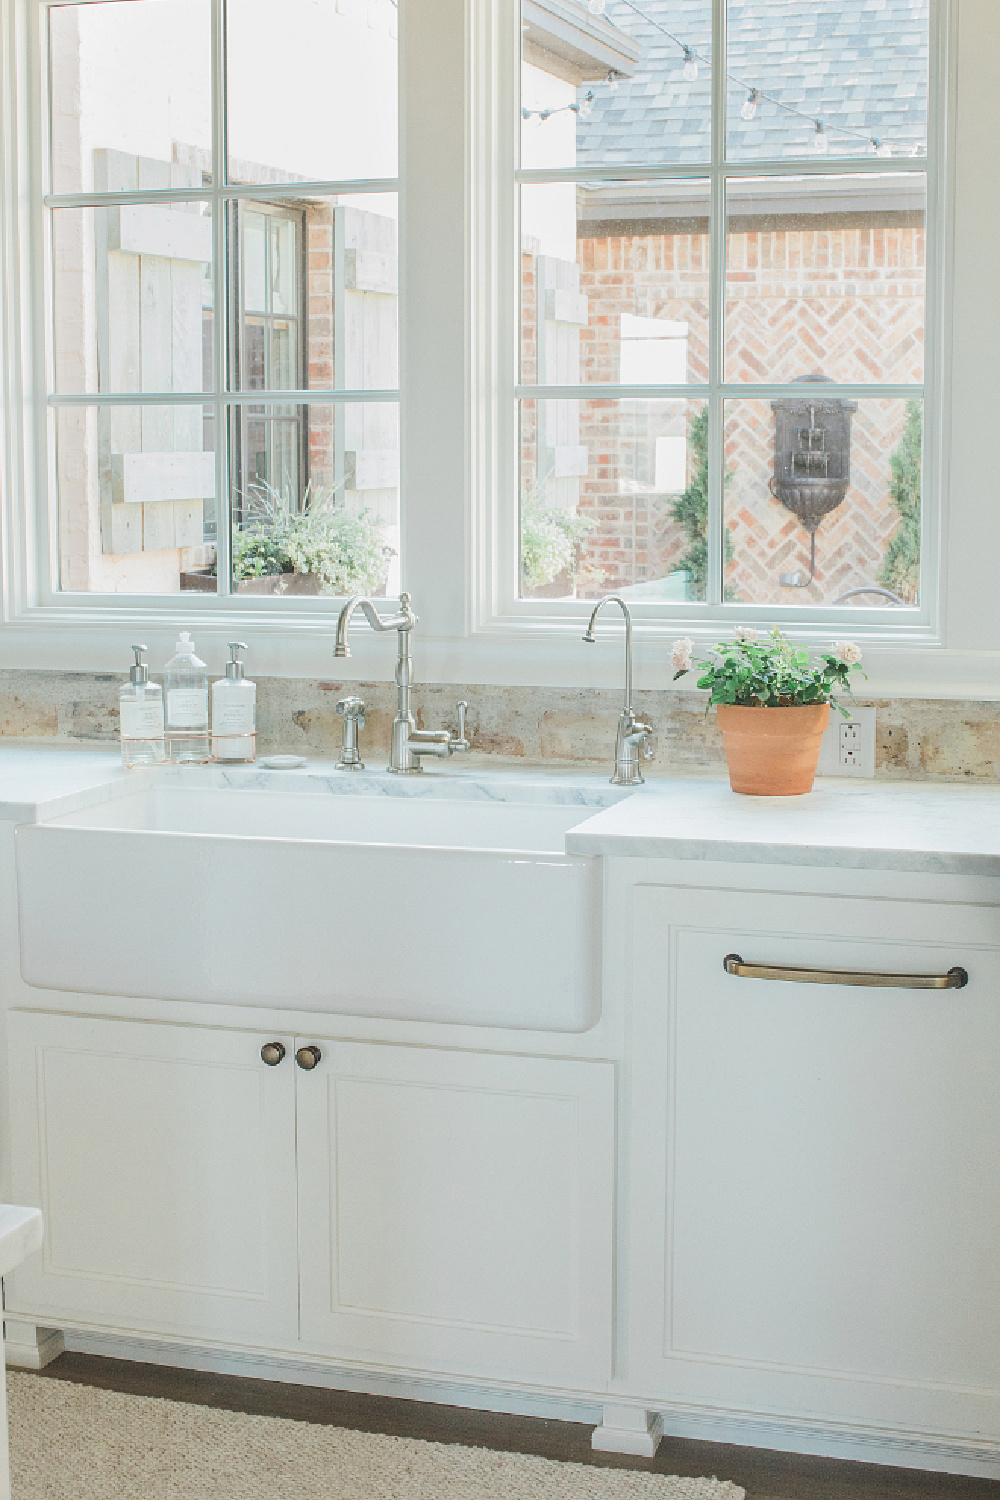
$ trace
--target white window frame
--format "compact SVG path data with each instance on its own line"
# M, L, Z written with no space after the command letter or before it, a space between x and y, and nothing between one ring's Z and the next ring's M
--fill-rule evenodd
M585 606L516 600L517 481L509 470L518 342L516 289L510 278L520 42L518 0L411 0L411 22L400 0L401 461L403 574L421 620L415 643L420 681L610 686L621 675L617 652L582 651L578 638ZM869 690L882 695L1000 697L1000 612L993 607L1000 545L1000 510L982 448L1000 406L1000 308L993 247L1000 239L1000 208L983 167L1000 149L1000 111L990 61L1000 43L1000 14L994 0L933 0L934 183L929 226L936 266L928 309L928 340L937 342L927 370L925 493L939 498L924 527L924 551L936 561L925 587L925 619L892 637L838 610L837 624L868 641ZM36 383L31 331L44 323L43 275L38 268L40 153L31 129L42 99L33 29L40 0L0 0L0 294L3 300L3 625L0 629L0 666L121 669L129 633L139 626L150 639L154 664L181 622L220 643L237 626L259 673L331 676L330 635L337 601L282 602L279 610L214 599L42 599L37 586L39 563L52 564L36 522L48 474L36 438L40 385ZM665 641L677 633L712 636L718 625L692 627L688 604L673 617L661 606L637 608L636 680L658 688L671 682ZM393 670L384 641L361 630L351 677L386 680ZM815 618L792 633L807 641L817 633Z
M708 601L676 604L630 600L633 619L646 636L690 635L698 643L712 642L739 622L763 626L778 623L802 641L829 640L832 631L882 645L936 645L941 641L942 517L946 490L944 400L947 382L949 227L948 202L954 50L952 0L931 0L928 148L921 158L836 157L834 136L829 157L769 160L727 159L725 151L727 78L723 69L712 69L711 155L705 163L586 166L561 170L518 168L516 123L500 127L497 146L502 182L494 208L497 224L493 295L496 306L497 415L494 442L499 498L489 585L481 578L479 628L489 632L539 632L569 625L574 631L593 605L585 601L519 598L519 478L518 399L703 399L709 406L710 477L708 543ZM725 399L767 399L804 393L801 384L728 382L723 378L725 278L725 183L743 178L823 176L839 174L927 174L927 279L924 383L830 384L825 395L852 399L919 397L924 404L920 607L901 611L878 608L722 603L723 493L722 428ZM711 269L709 328L709 380L704 384L641 387L590 382L556 387L519 383L520 262L516 203L519 184L605 180L695 180L708 183ZM518 61L521 35L502 4L493 82L501 120L519 122ZM721 56L725 42L726 0L712 0L712 56Z

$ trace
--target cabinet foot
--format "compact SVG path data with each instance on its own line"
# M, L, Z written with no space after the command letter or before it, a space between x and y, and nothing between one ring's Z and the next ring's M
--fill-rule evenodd
M64 1337L61 1331L37 1326L32 1323L9 1318L4 1318L4 1349L6 1366L38 1370L43 1368L65 1351Z
M654 1456L663 1435L663 1420L660 1414L626 1403L604 1403L602 1422L594 1429L591 1447L595 1450L650 1457Z

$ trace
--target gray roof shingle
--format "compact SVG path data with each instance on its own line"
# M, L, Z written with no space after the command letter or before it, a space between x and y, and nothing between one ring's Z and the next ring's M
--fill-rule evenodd
M729 85L728 149L730 156L753 159L814 155L815 118L827 125L830 157L872 157L869 143L836 133L837 124L892 144L894 155L922 153L926 142L929 0L729 0L727 71L744 82ZM582 85L578 98L593 90L592 113L578 120L577 164L656 162L703 163L709 156L710 64L701 60L696 81L683 78L683 53L658 27L665 27L705 59L711 56L711 5L707 0L607 0L605 18L642 44L643 51L633 79L622 79L614 92L603 82ZM801 120L761 98L754 120L745 123L739 113L750 86L808 116Z

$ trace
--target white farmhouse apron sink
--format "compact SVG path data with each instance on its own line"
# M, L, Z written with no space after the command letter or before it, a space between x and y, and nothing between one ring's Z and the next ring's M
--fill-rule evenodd
M599 1016L600 860L564 853L564 834L594 808L534 802L449 800L436 785L432 795L339 794L166 784L133 790L86 810L19 827L16 837L22 975L30 985L59 990L569 1032L587 1030Z

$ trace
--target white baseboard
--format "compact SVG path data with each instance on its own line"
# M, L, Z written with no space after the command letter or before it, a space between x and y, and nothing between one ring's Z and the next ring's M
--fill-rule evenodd
M832 1458L912 1469L1000 1480L1000 1441L973 1441L949 1435L931 1435L821 1422L805 1422L799 1419L734 1412L676 1408L662 1410L664 1436Z
M601 1421L601 1398L591 1401L556 1394L477 1385L471 1382L403 1373L399 1374L341 1365L320 1357L268 1355L148 1338L133 1338L118 1334L66 1330L65 1347L70 1351L175 1367L446 1405L469 1409L589 1424Z
M661 1416L665 1436L1000 1480L1000 1440L974 1440L952 1435L899 1431L755 1413L687 1406L664 1408L635 1394L561 1396L553 1393L478 1385L465 1381L339 1365L321 1357L273 1355L113 1333L66 1330L64 1339L67 1350L133 1361L456 1406L462 1408L603 1426L603 1406L610 1399L633 1403Z

